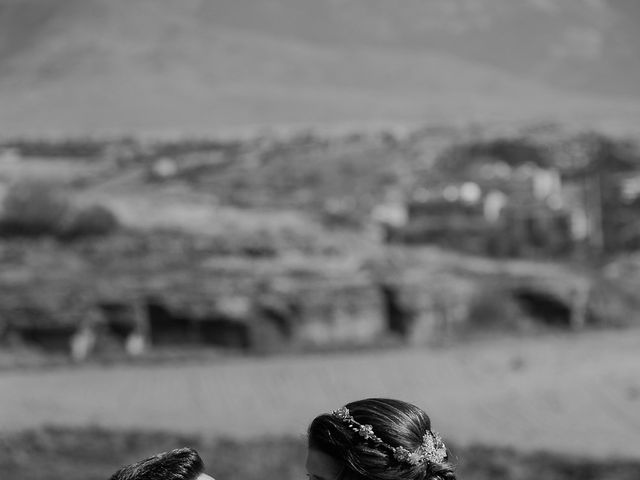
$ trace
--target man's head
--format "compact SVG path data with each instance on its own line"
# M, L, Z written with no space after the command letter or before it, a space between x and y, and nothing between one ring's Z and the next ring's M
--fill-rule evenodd
M215 480L203 473L204 465L198 453L193 448L181 448L158 454L130 465L124 466L111 476L109 480Z

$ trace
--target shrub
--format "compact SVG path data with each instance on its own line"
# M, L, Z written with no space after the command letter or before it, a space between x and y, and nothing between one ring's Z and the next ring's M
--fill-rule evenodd
M29 237L50 236L62 239L72 239L89 236L104 235L112 232L118 227L119 223L116 216L106 207L96 205L80 209L75 208L61 191L48 183L31 181L12 185L3 202L0 219L0 234L6 236L24 236Z
M60 233L60 236L67 239L73 239L82 237L106 235L111 233L119 227L118 219L112 211L105 207L100 205L94 205L75 211Z
M10 188L3 202L2 216L0 218L0 234L11 236L29 236L56 235L60 233L71 211L69 201L48 183L30 181L17 184Z

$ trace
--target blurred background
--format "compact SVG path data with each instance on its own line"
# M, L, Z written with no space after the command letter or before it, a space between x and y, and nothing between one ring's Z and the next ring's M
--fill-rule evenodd
M640 3L631 0L0 0L0 471L3 479L107 479L120 465L185 444L197 448L217 480L298 479L304 476L305 430L312 417L356 399L375 396L400 398L424 408L447 442L462 479L640 479L640 29Z

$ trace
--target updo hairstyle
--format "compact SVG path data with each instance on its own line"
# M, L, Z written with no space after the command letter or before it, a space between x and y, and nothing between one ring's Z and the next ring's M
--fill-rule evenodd
M327 454L343 465L345 469L342 478L346 480L457 480L453 468L446 457L442 462L426 461L416 465L397 460L391 451L364 438L348 426L344 421L332 414L323 414L316 417L311 423L308 430L308 447ZM351 415L358 423L370 425L375 433L384 443L397 447L403 447L410 451L414 451L422 444L424 435L432 430L429 416L421 409L409 403L393 399L371 398L352 402L345 405Z

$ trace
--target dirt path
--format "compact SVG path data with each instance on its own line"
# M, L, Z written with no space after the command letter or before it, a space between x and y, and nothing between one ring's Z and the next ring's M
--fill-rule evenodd
M114 428L168 429L219 436L246 437L280 434L304 434L306 424L314 414L332 409L350 400L367 396L391 396L413 401L431 412L435 428L460 443L485 442L530 450L543 449L600 456L612 454L640 458L640 330L554 338L492 341L437 351L418 350L283 358L251 359L201 365L96 368L92 367L46 372L0 372L0 429L6 431L49 424L69 426L99 425Z

